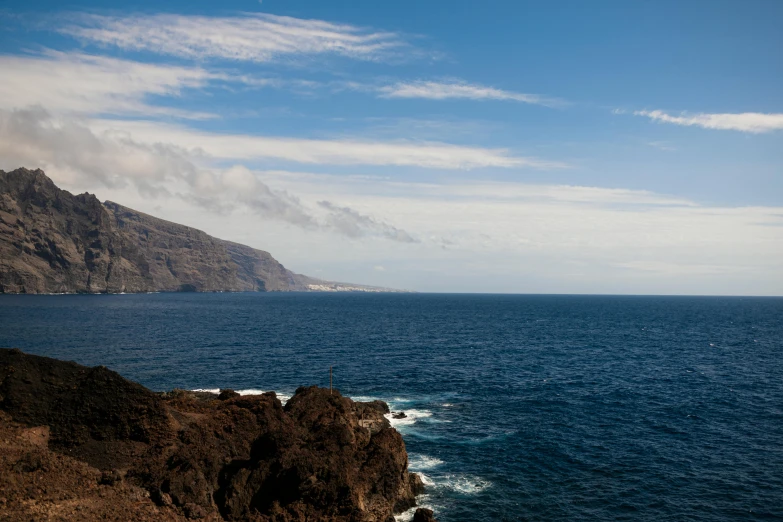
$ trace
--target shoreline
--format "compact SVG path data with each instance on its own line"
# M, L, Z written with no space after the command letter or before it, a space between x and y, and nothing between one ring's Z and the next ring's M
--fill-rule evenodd
M408 471L408 457L402 437L387 421L388 407L383 401L357 402L322 387L300 387L284 405L274 392L242 395L232 390L153 392L102 366L92 368L8 349L0 349L0 430L8 442L3 449L0 505L15 521L64 510L81 519L188 520L250 520L286 522L306 517L329 521L390 522L416 505L416 496L424 491L422 477ZM430 510L415 510L414 521L433 520ZM30 495L30 484L44 485Z

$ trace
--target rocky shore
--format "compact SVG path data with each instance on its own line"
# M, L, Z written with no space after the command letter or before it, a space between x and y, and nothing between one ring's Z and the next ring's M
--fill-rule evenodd
M401 436L387 421L388 406L382 402L361 403L317 387L300 387L285 406L272 392L254 396L241 396L227 389L216 395L177 390L167 393L155 393L103 367L88 368L74 363L25 354L18 350L0 349L0 520L98 520L177 521L181 520L283 522L296 521L393 522L394 515L415 506L415 496L424 490L420 477L407 471L407 453ZM430 510L418 509L413 520L423 522L434 520Z

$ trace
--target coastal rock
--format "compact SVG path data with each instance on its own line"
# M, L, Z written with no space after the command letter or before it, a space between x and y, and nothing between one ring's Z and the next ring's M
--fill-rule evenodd
M432 510L425 508L419 508L414 512L413 522L437 522L435 518L434 519L434 514Z
M10 173L0 172L0 293L126 292L142 292L156 289L146 259L134 243L116 229L111 218L95 196L86 193L76 196L60 189L40 170L19 169Z
M332 283L297 274L287 269L267 252L216 238L196 229L157 218L109 201L102 203L90 193L74 195L57 187L42 171L21 168L10 172L0 171L0 293L85 293L299 291L350 289L356 291L381 291L385 290L361 285L336 286Z
M224 389L226 390L220 390L218 397L218 400L226 400L241 396L240 395L240 394L233 390L229 389Z
M143 495L137 510L118 515L122 501L106 507L108 519L143 519L149 513L161 513L160 520L200 519L211 520L389 522L395 514L414 506L421 480L407 471L407 455L402 437L384 419L384 404L355 402L335 391L313 387L300 388L284 407L273 392L255 396L234 396L175 391L164 394L155 393L103 367L92 368L0 348L0 429L19 434L25 429L42 430L34 438L39 454L20 443L10 465L14 475L2 474L0 493L14 513L35 518L37 512L31 511L16 475L41 473L53 488L67 493L71 507L90 500L93 512L97 514L93 488L112 488L111 498ZM78 469L74 479L52 476L47 469ZM42 496L53 504L64 503L61 497Z

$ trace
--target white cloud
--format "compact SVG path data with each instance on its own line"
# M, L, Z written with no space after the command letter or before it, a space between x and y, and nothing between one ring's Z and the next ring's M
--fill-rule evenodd
M708 114L704 113L694 114L683 113L677 117L658 110L652 111L634 111L634 115L647 117L655 121L686 126L697 126L708 129L725 130L732 130L750 133L765 133L783 129L783 114L775 113L726 113Z
M144 101L150 96L178 96L186 89L202 88L212 81L224 78L200 68L196 68L149 64L91 55L49 52L42 56L16 56L0 55L0 70L4 71L0 85L0 108L8 109L21 108L34 105L42 106L51 111L63 111L85 114L127 114L166 115L197 119L212 117L206 113L153 106Z
M383 97L392 98L417 98L437 100L454 99L493 100L501 100L514 101L542 105L562 105L563 102L533 94L519 93L476 84L472 84L458 80L448 82L422 81L400 82L390 85L375 88Z
M72 21L59 27L59 31L85 41L132 50L142 50L181 57L198 59L211 58L264 62L288 56L333 54L364 60L378 60L397 54L408 45L398 33L377 31L351 25L265 14L246 13L240 16L223 17L190 16L171 14L112 16L86 14L73 17Z
M207 154L174 142L135 139L134 133L95 129L75 120L53 118L40 111L2 111L0 116L0 168L42 167L58 181L72 189L87 189L136 209L203 229L214 235L268 250L292 269L308 274L322 268L324 278L423 290L484 291L695 293L781 293L783 286L779 261L783 256L783 208L703 206L688 200L640 190L507 182L468 182L457 179L435 183L402 182L368 176L351 177L300 172L250 171L237 158L230 169L210 168ZM385 266L383 274L372 267Z
M567 168L566 163L530 157L513 156L508 150L461 146L441 143L394 141L367 141L342 139L324 140L238 134L221 134L198 131L182 126L145 121L94 120L90 126L102 132L117 132L132 135L134 139L148 143L168 143L218 159L254 160L265 159L281 160L307 164L414 166L437 169L470 169L484 167L498 167L502 168L523 167L546 169Z
M240 206L259 216L295 225L302 228L327 230L353 238L369 236L380 237L404 243L416 242L406 231L348 207L322 201L307 207L295 196L285 190L276 190L259 180L257 175L241 164L225 169L216 169L200 164L200 158L177 146L163 143L142 143L125 134L106 132L94 132L77 119L53 117L41 108L35 109L7 111L0 109L0 169L12 170L18 167L43 168L57 183L93 189L103 187L119 190L131 185L148 199L170 198L174 196L217 214L229 214Z
M274 191L251 175L248 170L239 166L222 171L203 167L185 150L172 145L160 143L148 144L139 142L126 135L94 132L78 120L70 118L56 118L41 109L8 111L0 110L0 168L11 170L18 167L42 168L59 183L92 188L99 187L122 188L130 185L151 199L165 198L175 194L196 204L220 212L227 212L236 204L244 205L260 215L301 226L316 226L315 221L293 196L284 191Z
M361 214L352 208L339 206L327 201L319 201L318 205L330 212L326 220L328 226L350 237L361 237L365 235L371 235L383 237L396 241L406 243L414 243L418 241L405 231L383 222L376 220L369 216Z
M291 267L304 273L321 267L324 278L431 291L565 292L769 294L783 293L783 210L779 207L736 207L708 205L652 192L610 188L521 183L475 183L456 179L433 183L401 183L379 178L274 171L256 173L264 183L296 195L307 208L327 199L380 222L386 222L420 240L416 243L383 242L378 235L351 242L336 235L301 232L285 233L266 228L255 236L239 217L215 230L233 230L245 237L234 237L271 251ZM195 225L218 227L205 217ZM377 264L387 268L382 275L372 269Z

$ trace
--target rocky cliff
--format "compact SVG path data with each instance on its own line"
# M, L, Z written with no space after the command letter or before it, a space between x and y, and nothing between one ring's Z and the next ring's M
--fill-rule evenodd
M142 292L156 289L146 257L127 236L118 230L112 217L95 197L89 194L74 195L59 189L41 170L31 171L20 169L7 173L0 171L0 292L13 293L110 292Z
M245 520L263 522L315 521L352 522L393 522L393 515L411 507L422 487L420 478L407 472L407 456L402 438L382 416L388 409L384 403L359 403L317 387L300 388L284 407L273 393L245 397L226 390L219 395L177 391L158 395L103 367L92 368L0 348L0 444L0 520ZM431 513L421 509L416 520L431 520Z
M332 288L329 283L291 272L267 252L212 237L202 231L156 218L108 201L103 204L92 194L73 195L59 188L40 170L31 171L23 168L10 172L0 171L0 293L102 293L168 291L304 291ZM350 289L371 288L356 285Z

